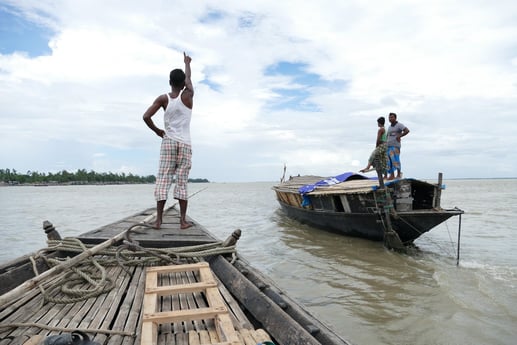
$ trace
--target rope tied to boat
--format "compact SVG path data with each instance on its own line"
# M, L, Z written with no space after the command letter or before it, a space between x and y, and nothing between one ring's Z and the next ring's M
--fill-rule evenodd
M144 266L142 267L165 265L180 263L181 258L187 258L196 261L205 256L231 254L235 261L236 246L226 244L221 241L199 245L171 248L144 248L136 241L131 239L129 233L134 227L146 225L139 223L133 225L128 229L126 238L121 246L111 246L90 255L75 265L68 267L68 270L57 279L48 284L47 288L44 288L42 283L37 285L43 297L43 303L50 302L58 304L74 303L94 297L110 291L115 287L115 283L107 272L106 267L119 266L128 274L132 273L129 267ZM42 258L49 268L65 263L71 258L49 258L41 252L62 251L73 253L81 253L88 252L94 245L85 244L78 239L69 237L59 240L47 240L48 248L42 249L30 258L35 276L39 275L35 259Z

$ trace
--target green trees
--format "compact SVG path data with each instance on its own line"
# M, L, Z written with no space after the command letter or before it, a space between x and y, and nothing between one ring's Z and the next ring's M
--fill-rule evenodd
M0 169L0 183L13 185L22 184L133 184L154 183L156 180L155 175L141 176L123 173L98 173L92 170L88 172L84 169L78 169L75 173L64 170L56 173L40 173L36 171L28 171L24 174L19 172L14 169ZM192 183L209 183L207 179L196 178L188 180Z
M24 174L18 172L14 169L0 169L0 181L9 184L111 184L122 183L126 184L143 183L155 183L155 175L141 176L130 174L126 175L125 173L97 173L92 170L88 172L84 169L80 169L75 172L70 172L63 170L57 173L41 173L34 171L28 171Z

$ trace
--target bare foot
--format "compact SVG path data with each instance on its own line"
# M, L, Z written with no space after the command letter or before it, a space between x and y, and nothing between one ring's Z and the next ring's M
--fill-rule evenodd
M189 222L183 222L185 223L181 223L180 228L181 229L185 229L189 228L193 226L193 224Z
M155 230L159 230L161 227L161 221L156 221L155 225L153 227Z

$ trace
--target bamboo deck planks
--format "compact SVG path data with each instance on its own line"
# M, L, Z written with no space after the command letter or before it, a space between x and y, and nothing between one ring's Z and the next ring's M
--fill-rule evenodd
M184 333L188 335L188 342L203 344L212 344L241 345L240 341L222 297L217 288L217 284L207 262L201 262L196 264L153 267L147 269L143 313L141 344L150 345L158 344L158 325L166 323L184 323ZM178 296L180 309L169 311L158 310L158 300L165 295ZM158 286L158 274L174 274L182 273L184 278L176 276L176 286ZM214 320L215 329L200 329L200 324L206 320ZM196 277L198 281L193 283L186 272ZM194 301L201 300L203 294L207 306ZM194 320L199 322L196 328L195 325Z

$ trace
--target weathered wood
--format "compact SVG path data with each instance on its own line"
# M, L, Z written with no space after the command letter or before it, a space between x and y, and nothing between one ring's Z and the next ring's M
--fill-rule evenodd
M433 207L437 208L435 209L439 209L441 208L441 204L440 204L442 188L443 178L443 174L440 172L438 175L438 181L436 187L436 193L434 194Z
M196 264L148 268L143 309L142 344L154 344L158 342L157 328L159 324L185 322L185 328L183 333L192 335L193 327L197 330L201 343L224 343L238 345L239 341L228 311L218 290L217 285L207 262L201 262ZM180 296L179 301L180 309L169 311L159 310L157 301L166 289L172 294ZM183 288L173 289L168 289L164 286L158 288L158 273L174 275L177 284L182 284ZM192 324L192 320L207 320L214 319L217 333L210 334L210 330L200 329L200 324ZM206 301L207 307L200 307L192 296L201 292L203 290ZM195 272L196 284L190 280L187 273L191 273Z
M0 319L5 319L10 315L16 313L24 316L34 310L38 306L43 302L35 297L41 294L39 289L34 289L15 302L0 311ZM60 277L54 277L53 279L48 281L49 284L53 284L59 281Z
M124 304L120 307L123 296L125 300L136 300L135 295L138 291L139 284L131 284L132 279L138 281L138 270L134 268L129 268L132 274L128 274L118 266L112 272L112 276L117 277L115 284L116 288L108 293L100 307L96 309L92 309L93 319L90 325L106 328L111 326L113 330L132 332L136 334L136 322L134 327L125 325L119 321L120 315L124 321L130 314L130 310L124 309ZM110 336L110 343L114 345L120 344L123 338L132 338L114 334ZM96 334L93 340L100 342L105 340L107 336L103 334ZM116 314L118 316L112 326L107 324L108 318L112 323Z
M35 276L34 270L30 258L36 256L36 252L19 258L2 265L0 269L0 281L2 282L0 285L0 295L5 293L19 286L20 281L27 281ZM42 258L34 260L36 261L36 268L39 272L46 271L48 267Z
M127 230L112 238L90 249L87 249L82 253L56 266L25 282L16 288L0 296L0 308L1 308L32 289L37 287L38 284L52 276L58 274L82 261L83 260L94 255L99 252L109 247L115 243L123 239L127 232Z
M27 341L22 344L24 345L37 345L41 344L42 341L44 337L43 335L33 335L35 336L31 336Z
M321 344L315 338L265 295L253 284L242 276L239 271L220 256L210 259L211 268L214 272L225 284L228 289L250 312L257 319L262 321L263 327L267 329L270 334L282 344L299 344L314 345Z
M156 311L158 296L156 293L147 293L147 289L150 289L157 286L158 276L158 272L154 271L154 272L148 269L146 276L146 292L143 301L144 305L143 312L145 313L149 311L154 312ZM144 321L142 325L142 339L149 343L150 340L150 345L157 344L157 337L158 323L153 321L147 322L144 315Z
M256 299L242 298L239 293L246 294L247 285L238 293L228 289L224 284L234 283L232 275L223 274L219 277L206 278L204 271L188 271L158 274L158 284L153 292L156 296L156 308L161 311L190 313L192 309L213 310L225 307L226 311L209 318L205 315L199 320L199 315L191 320L169 320L162 324L156 324L157 344L162 345L189 345L189 334L195 333L198 341L205 341L213 345L230 345L245 344L235 330L251 329L244 332L247 339L255 344L272 338L268 335L252 330L253 326L265 326L274 324L278 332L297 333L297 326L294 317L278 324L277 311L272 306L285 304L288 313L297 308L273 285L265 282L257 275L257 284L266 293ZM130 345L147 344L142 337L143 316L142 307L144 303L145 270L142 266L128 267L130 275L117 266L107 268L107 275L115 279L115 289L96 297L67 305L49 303L42 305L43 297L36 287L0 307L0 319L3 325L16 322L21 324L15 328L0 328L0 338L12 336L13 340L0 341L0 345L25 342L28 335L47 335L79 329L86 330L91 339L105 345ZM145 247L154 241L161 243L163 247L179 247L183 240L195 237L206 243L219 241L198 224L187 231L179 231L178 212L165 216L165 226L163 230L155 230L143 227L132 237ZM144 212L92 232L85 236L80 236L81 240L103 243L107 240L105 236L115 235L147 217ZM3 285L3 273L7 275L25 265L25 271L30 273L31 266L27 257L5 270L0 266L0 280ZM297 343L327 345L344 345L344 342L293 342L294 337L280 336L275 342L280 345ZM59 283L62 275L55 274L39 282L47 291L51 284ZM270 301L257 313L255 307L262 297ZM62 251L43 254L61 257L68 254ZM227 337L228 329L235 333L234 341ZM13 279L13 286L28 278L24 277L18 280ZM187 285L182 287L169 289L166 285ZM194 259L179 259L186 264ZM307 316L308 325L313 323L311 317ZM54 291L52 296L61 296L60 292ZM62 328L48 329L51 324ZM247 279L241 273L239 279ZM97 252L95 258L102 257ZM213 301L219 295L219 301ZM141 243L140 238L147 238ZM238 259L237 265L243 260Z
M140 227L131 232L131 238L139 242L140 245L149 248L166 248L171 247L171 242L174 242L174 246L177 247L204 244L218 242L218 239L209 233L204 227L187 217L194 225L190 228L186 229L180 229L179 218L179 212L170 206L165 212L161 229L157 230L147 227ZM84 243L91 244L97 244L116 235L131 226L137 224L147 223L154 218L154 214L148 215L153 209L137 214L115 223L104 226L92 231L83 234L77 237Z
M192 293L186 293L185 296L187 301L188 309L193 309L208 306L206 302L202 293L205 290L197 290L199 291L192 290ZM178 278L178 282L186 286L197 284L203 284L209 287L209 285L213 287L215 283L214 281L210 282L200 282L197 278L195 272L190 271L186 271L182 274L179 274ZM204 325L203 321L199 320L194 320L192 321L194 329L198 331L207 329L209 325ZM213 328L214 325L211 319L206 321L208 321Z
M232 320L235 328L238 330L245 328L246 329L252 329L254 328L248 318L244 313L238 303L217 276L213 277L215 278L218 284L218 288L228 307L229 307L230 315L232 316Z
M141 267L137 267L133 276L136 283L129 285L129 291L133 297L133 306L130 311L126 321L125 330L134 330L137 336L136 338L125 336L122 344L127 345L140 344L141 326L140 317L141 319L141 306L143 302L144 295L144 291L143 287L145 283L145 269ZM135 292L133 295L133 289Z

